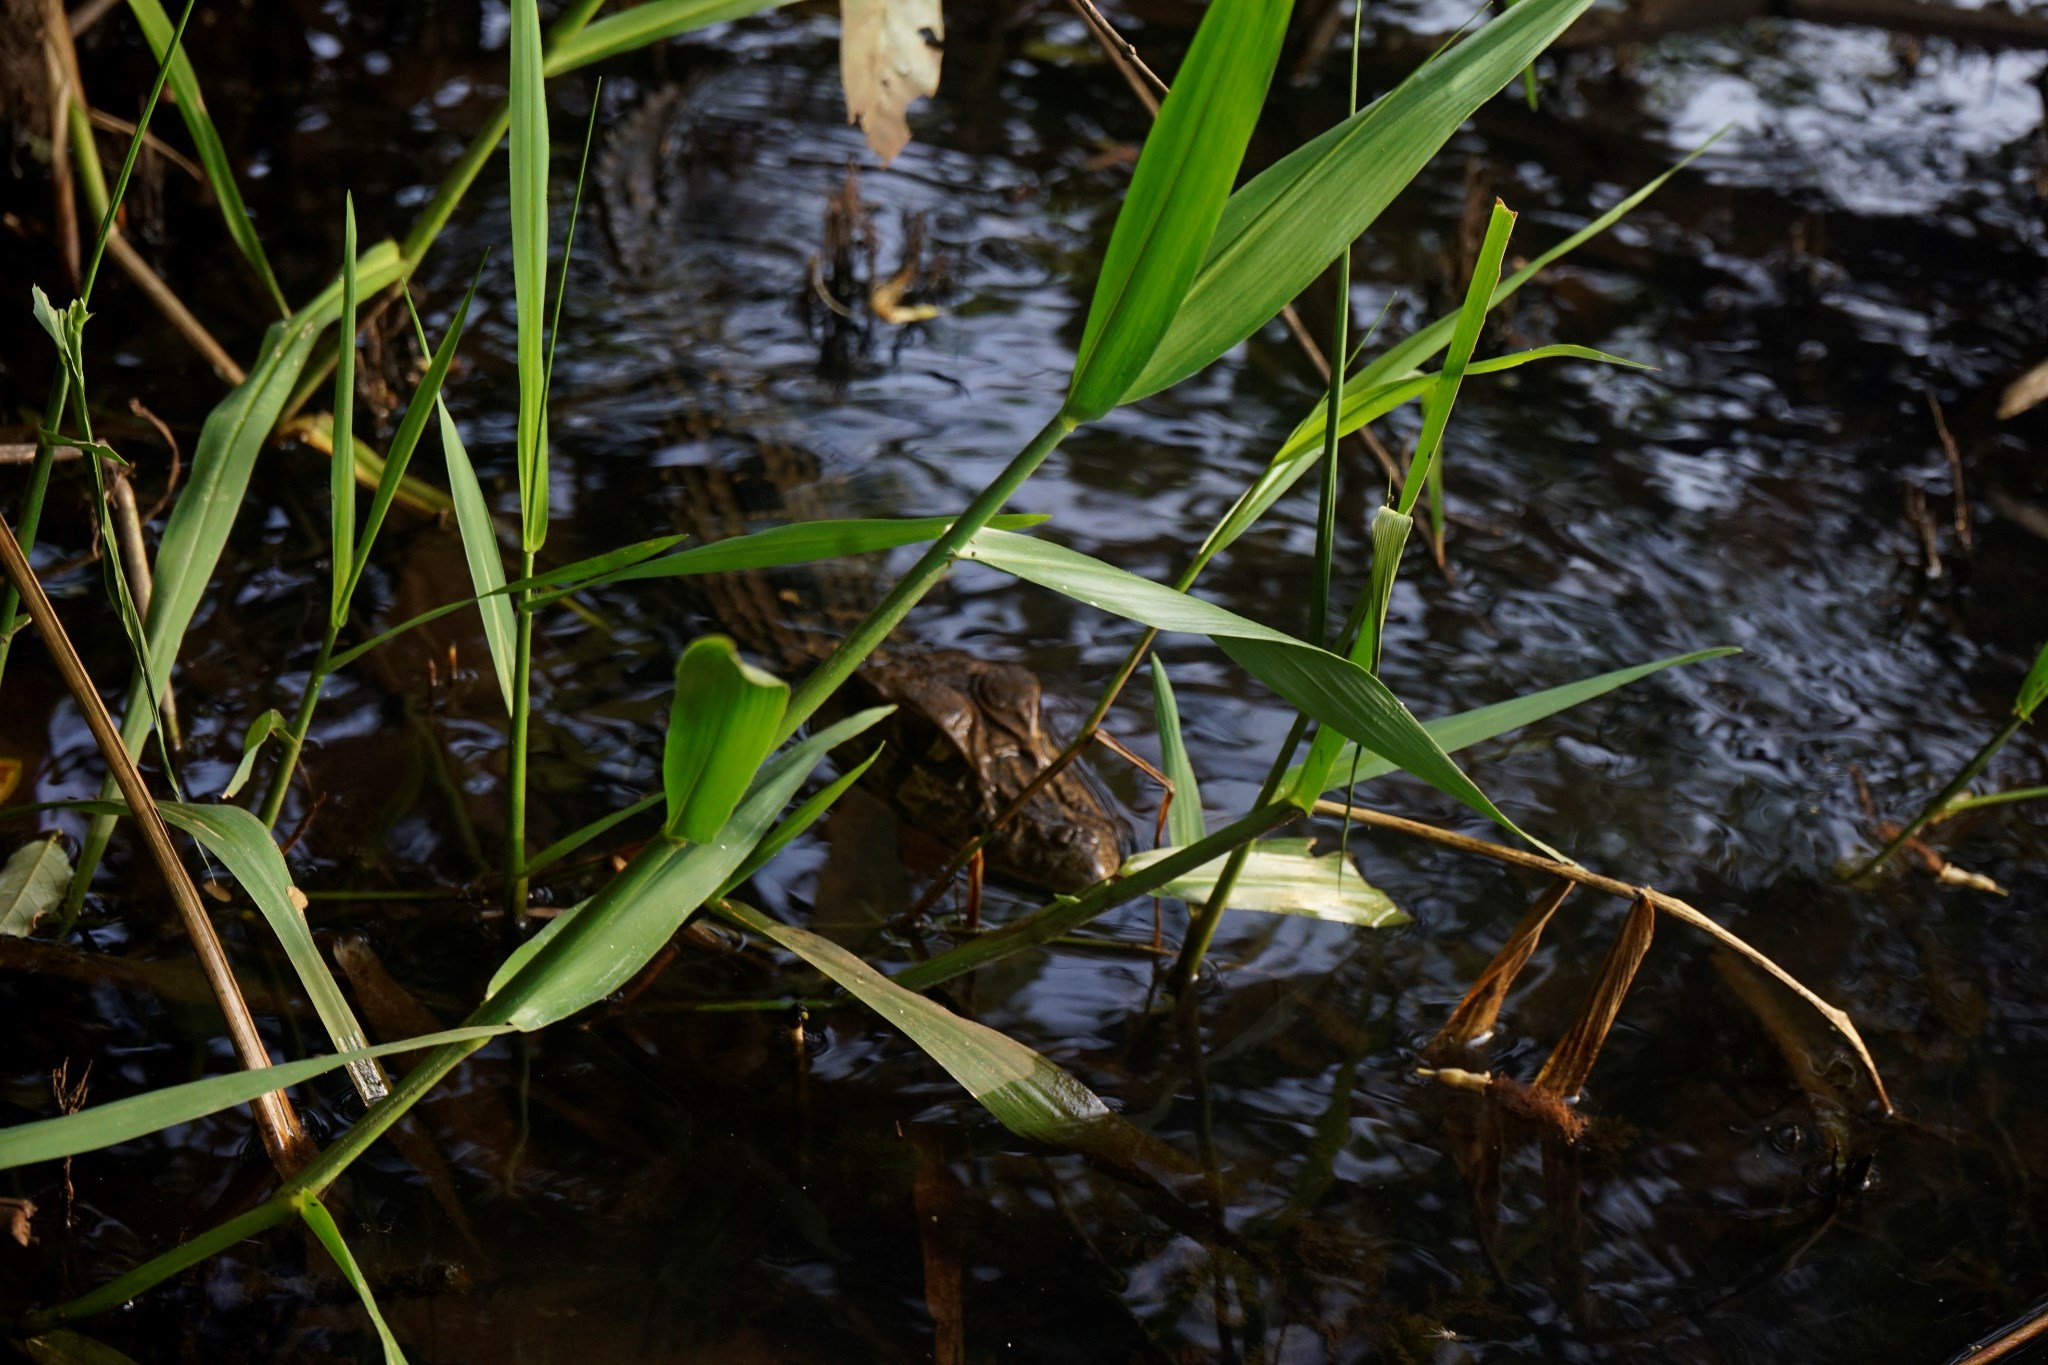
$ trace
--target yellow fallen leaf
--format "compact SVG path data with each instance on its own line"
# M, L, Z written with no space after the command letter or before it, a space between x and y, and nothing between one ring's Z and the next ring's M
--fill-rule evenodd
M2002 420L2017 416L2048 399L2048 361L2044 361L2027 371L2009 385L2003 393L1996 416Z
M904 112L913 101L937 92L944 37L940 0L842 0L841 64L849 121L860 126L870 147L888 164L911 139Z

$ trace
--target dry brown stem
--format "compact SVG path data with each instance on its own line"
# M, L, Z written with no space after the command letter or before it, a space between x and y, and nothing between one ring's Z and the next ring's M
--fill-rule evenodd
M271 1060L234 978L232 968L190 876L178 856L151 793L8 524L0 518L0 566L13 583L106 760L168 889L225 1017L228 1033L240 1060L249 1070L268 1067ZM267 1152L280 1175L289 1178L309 1161L314 1150L288 1097L280 1089L259 1097L252 1106Z
M1317 812L1342 816L1361 824L1397 831L1467 853L1559 877L1632 901L1640 895L1658 910L1704 932L1765 970L1816 1010L1849 1043L1887 1115L1895 1112L1875 1062L1852 1020L1845 1012L1831 1005L1756 948L1683 900L1646 887L1640 887L1544 856L1460 834L1382 811L1321 799L1316 804Z

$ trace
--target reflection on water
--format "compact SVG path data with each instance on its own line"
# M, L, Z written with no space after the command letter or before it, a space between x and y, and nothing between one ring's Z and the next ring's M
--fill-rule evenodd
M1687 896L1857 1016L1901 1108L1884 1124L1840 1045L1667 922L1590 1085L1590 1141L1567 1150L1413 1074L1417 1051L1539 888L1496 867L1386 836L1351 835L1366 869L1418 922L1377 936L1290 918L1226 920L1195 1038L1152 1014L1149 960L1058 949L988 970L951 1001L1042 1049L1216 1175L1216 1203L1133 1188L1070 1157L1020 1148L899 1036L856 1012L701 1014L690 1003L785 989L765 962L693 949L631 1006L485 1055L422 1121L450 1153L444 1188L383 1149L342 1190L351 1235L419 1359L914 1360L932 1349L925 1255L958 1261L969 1359L1934 1360L2022 1311L2040 1290L2044 1164L2041 824L2022 806L1959 829L1952 855L2012 891L2002 900L1913 878L1852 896L1833 874L1866 837L1852 771L1900 815L1995 725L2042 630L2042 545L1994 507L2045 503L2041 414L1995 424L1996 389L2046 347L2040 59L1784 24L1669 38L1622 61L1590 51L1545 66L1543 110L1491 105L1360 249L1356 305L1398 335L1442 311L1468 179L1523 211L1517 250L1540 250L1729 120L1736 130L1633 219L1520 296L1486 347L1571 340L1653 363L1653 375L1556 364L1472 382L1449 437L1450 577L1416 558L1395 596L1386 677L1426 717L1699 645L1739 644L1744 655L1657 679L1471 755L1473 772L1519 819L1586 864ZM665 100L637 212L583 229L557 371L555 546L564 559L683 525L677 470L776 442L815 458L841 515L959 508L1053 408L1142 115L1058 9L1008 29L958 16L943 91L895 168L863 176L880 271L896 267L910 213L946 279L944 316L911 329L838 323L809 284L825 203L859 144L841 124L828 15L786 15L609 68L600 116L615 131ZM224 27L206 70L233 144L268 167L250 196L300 287L331 260L340 175L393 232L493 94L503 17L452 6L404 17L326 10L310 49ZM307 768L327 798L307 837L310 887L467 885L493 856L501 735L481 642L460 625L388 653L330 692ZM1275 326L1200 379L1077 437L1018 501L1063 541L1154 578L1169 577L1313 397L1305 368ZM648 789L673 652L707 623L676 593L618 589L544 632L532 836L541 842ZM320 575L308 455L283 453L258 480L182 683L194 791L219 790L249 716L298 686ZM76 1162L77 1230L23 1271L24 1296L48 1300L243 1204L263 1182L239 1114ZM354 1358L369 1347L351 1299L282 1240L244 1247L142 1303L109 1333L140 1357L229 1359ZM14 1117L41 1110L48 1066L91 1054L96 1100L193 1075L211 1046L208 1011L150 993L4 974L0 1010L23 1025L5 1080ZM1136 629L967 567L911 623L918 641L1032 663L1070 725L1121 659ZM453 400L488 488L511 507L512 326L501 186L485 183L422 281L430 317L445 316L485 247L496 247ZM441 903L319 901L316 924L356 932L444 1019L473 999L500 949L480 895ZM1164 641L1213 818L1248 802L1287 717L1203 641ZM1574 897L1510 1002L1491 1064L1527 1077L1570 1021L1625 907ZM770 911L865 931L903 892L856 851L888 837L851 817L755 888ZM1238 612L1300 630L1313 511L1292 498L1210 572L1204 591ZM1946 528L1952 491L1926 398L1942 401L1966 455L1976 555L1928 577L1902 491L1918 486ZM372 584L384 619L465 591L452 532L425 526L396 537ZM85 795L97 773L84 732L48 689L0 731L50 754L39 797ZM149 359L108 376L191 428L213 389ZM1331 119L1337 80L1281 90L1262 140L1268 157ZM163 253L173 279L223 274L208 220L173 216ZM1367 799L1450 825L1467 818L1418 783L1385 780ZM1377 474L1349 467L1343 564L1359 565ZM134 915L88 930L94 948L179 954ZM1096 765L1143 830L1156 798L1132 773ZM564 156L593 88L577 76L555 93ZM1150 709L1140 684L1112 727L1149 752ZM1165 20L1132 33L1169 70L1186 33ZM1995 772L2039 781L2041 748L2024 735ZM242 89L228 54L246 40L248 66L300 77ZM1148 941L1151 909L1133 904L1103 926ZM123 867L103 889L144 904L148 879ZM117 300L98 327L158 334ZM325 1123L347 1118L339 1083L310 1106ZM1389 446L1413 439L1412 411L1383 423Z

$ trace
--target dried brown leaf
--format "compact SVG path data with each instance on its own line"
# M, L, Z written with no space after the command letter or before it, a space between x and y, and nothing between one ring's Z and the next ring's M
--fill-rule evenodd
M1574 883L1561 879L1554 881L1533 904L1425 1050L1430 1056L1476 1043L1493 1031L1503 1001L1538 945L1542 933Z
M2048 399L2048 361L2043 361L2019 376L2003 391L1996 416L2002 420L2015 417Z
M870 146L887 165L911 139L904 112L916 99L934 94L938 87L944 36L940 0L842 0L841 68L850 123L859 124Z
M1558 1043L1533 1084L1533 1088L1564 1101L1578 1097L1614 1022L1652 938L1657 910L1648 897L1639 894L1602 966L1601 973L1576 1023Z

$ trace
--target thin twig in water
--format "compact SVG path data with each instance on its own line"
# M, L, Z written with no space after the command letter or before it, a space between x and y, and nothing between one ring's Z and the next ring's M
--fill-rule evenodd
M1953 501L1953 518L1959 556L1967 560L1973 553L1972 525L1966 490L1962 457L1959 446L1945 420L1945 414L1937 397L1930 391L1927 396L1931 414L1950 470Z

